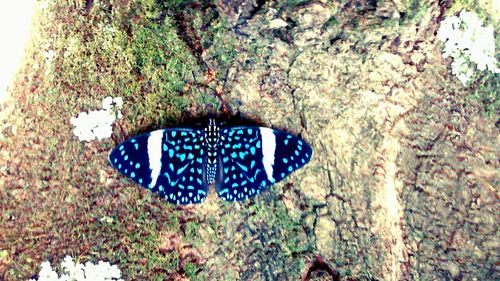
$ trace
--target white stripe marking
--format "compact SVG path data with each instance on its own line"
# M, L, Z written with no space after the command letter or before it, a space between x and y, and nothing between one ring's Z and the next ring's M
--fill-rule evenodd
M263 158L262 162L269 181L271 182L275 182L275 179L273 177L273 167L275 160L276 139L274 133L272 129L268 128L261 127L260 130L262 142L262 148Z
M162 152L161 148L162 146L163 130L158 130L150 133L147 144L148 152L149 165L151 172L151 188L155 186L159 175L161 170L161 160Z

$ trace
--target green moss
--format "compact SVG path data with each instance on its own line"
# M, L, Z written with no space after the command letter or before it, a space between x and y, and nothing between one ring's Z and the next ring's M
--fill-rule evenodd
M207 54L212 65L217 70L217 78L223 80L227 70L235 59L237 54L236 43L235 39L233 37L229 24L224 17L219 17L208 26L206 31L201 37L201 43L204 49L207 49Z
M481 104L484 109L485 113L489 116L497 116L500 111L500 78L498 73L496 74L490 72L486 72L480 79L476 81L474 85L474 89L472 93L468 95L467 99L472 100Z
M123 119L118 121L115 131L117 140L151 128L174 123L191 105L210 98L185 87L200 70L193 55L179 35L177 27L167 10L163 19L158 17L167 8L160 3L147 0L107 6L100 1L94 1L94 6L88 15L84 15L82 7L66 1L53 1L38 19L38 29L34 36L22 77L12 94L23 110L17 110L9 122L19 122L19 132L1 144L9 155L22 146L24 152L19 156L22 162L31 165L16 166L16 175L11 176L14 182L22 179L23 187L8 183L0 196L0 205L20 223L4 225L5 240L0 241L0 249L7 249L12 257L6 279L27 279L38 272L40 262L46 259L57 265L65 255L77 256L80 262L106 260L118 265L126 279L139 280L154 276L163 280L179 269L179 254L159 251L163 233L179 233L179 212L155 196L141 192L139 188L112 172L106 161L107 153L116 144L111 140L87 144L79 143L71 133L70 118L82 111L98 109L104 96L124 96ZM197 223L191 223L186 226L185 238L189 244L200 245L196 237ZM29 198L21 204L15 204L16 191L27 189ZM195 264L189 264L186 273L194 279L201 269ZM52 62L46 58L47 50L55 53ZM50 245L39 237L50 237ZM8 216L4 215L1 222L9 222ZM183 3L176 1L170 10ZM35 199L39 204L31 204Z
M188 222L184 225L184 235L183 240L187 242L188 243L193 243L200 246L203 244L199 237L199 227L200 227L199 223L192 221Z
M261 232L259 235L264 247L271 245L277 249L274 253L268 253L273 256L273 261L267 261L265 257L261 262L264 271L279 271L281 276L287 276L287 279L292 279L300 275L304 267L304 256L314 252L314 247L310 242L304 233L303 227L299 219L290 216L286 207L283 202L277 201L270 204L261 201L259 203L249 207L249 212L255 212L255 216L250 216L249 224L250 228L257 227ZM281 268L286 268L287 272L281 272Z
M446 16L457 15L463 10L477 13L481 17L479 18L485 19L487 23L495 23L495 17L497 20L500 15L496 15L492 14L493 12L492 6L494 1L490 0L485 1L483 0L459 0L453 1L450 7L446 12Z
M281 8L292 8L310 2L310 0L286 0L284 1L278 1L280 2L278 5L278 9Z
M399 20L397 19L384 19L381 23L382 28L386 28L387 29L395 27L399 25Z
M414 22L418 22L425 14L428 9L429 3L429 2L418 0L407 0L405 4L405 10L404 10L400 19L400 25L402 26L408 24L406 23Z
M134 72L138 74L142 80L140 92L135 94L136 98L142 98L143 102L136 114L139 115L154 116L158 114L156 122L160 122L168 119L169 115L178 116L188 105L190 101L179 96L187 81L191 80L192 72L197 70L194 57L190 54L182 41L178 38L170 21L166 19L162 25L151 24L143 25L133 25L134 31L130 47L135 58ZM174 112L158 111L157 104L162 104Z
M322 29L323 29L338 28L339 23L338 19L334 16L332 16L323 24Z
M191 280L203 280L198 277L197 272L199 269L195 264L188 262L185 264L184 265L185 276Z

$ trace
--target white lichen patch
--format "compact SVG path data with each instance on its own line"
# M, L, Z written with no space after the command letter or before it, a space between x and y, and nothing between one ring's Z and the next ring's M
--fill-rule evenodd
M122 118L121 110L123 103L123 99L120 97L105 97L102 102L102 110L94 110L87 112L80 112L77 117L71 117L70 122L74 127L73 132L79 140L89 142L95 140L101 140L110 137L113 130L112 126L116 119L117 118Z
M452 73L465 85L469 82L474 74L476 69L482 71L488 70L495 73L499 72L495 56L495 46L494 31L492 26L483 26L483 21L473 12L462 11L459 16L451 16L442 21L436 37L444 43L443 56L445 58L452 57L453 61L451 65Z
M82 264L73 261L73 257L66 256L61 264L62 272L60 276L52 267L50 262L46 261L41 264L41 269L38 275L38 279L31 279L28 281L91 281L124 281L121 278L121 272L118 267L107 262L100 261L96 264L89 262Z
M282 19L278 18L277 19L273 19L269 24L269 29L278 29L284 27L286 27L288 25L287 22Z

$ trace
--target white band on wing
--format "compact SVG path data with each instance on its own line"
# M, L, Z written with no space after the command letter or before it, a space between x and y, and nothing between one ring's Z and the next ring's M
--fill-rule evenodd
M271 182L275 182L275 179L273 177L273 167L275 159L276 139L275 135L272 129L268 128L260 127L260 131L262 142L262 150L263 158L262 162L269 181Z
M158 130L150 133L148 140L147 147L148 154L149 166L151 170L151 179L150 188L155 186L159 175L161 170L162 145L163 130Z

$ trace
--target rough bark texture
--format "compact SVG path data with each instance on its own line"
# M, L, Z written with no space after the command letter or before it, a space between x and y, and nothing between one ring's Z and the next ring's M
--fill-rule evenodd
M220 0L214 1L123 1L59 2L44 20L41 34L53 36L35 40L29 54L33 61L21 74L10 104L0 113L0 280L25 280L35 275L41 262L47 259L55 264L67 254L84 261L106 260L118 265L127 280L163 279L168 280L499 280L498 235L499 137L495 119L483 117L481 106L465 98L471 92L448 74L448 61L443 60L435 33L450 1L379 0L305 1ZM194 206L173 206L120 176L107 163L108 153L117 142L141 132L182 123L185 116L203 117L209 103L217 114L243 117L302 136L313 146L314 154L309 164L253 199L238 203L227 203L217 198L213 188L204 203ZM69 119L83 110L91 110L106 96L124 95L124 119L118 122L113 140L81 144L72 134ZM58 53L52 66L46 63L45 49Z
M238 277L248 279L268 279L274 276L289 280L295 278L289 259L303 259L306 263L317 252L345 275L360 279L402 280L407 279L495 279L499 277L496 267L498 240L496 222L498 190L498 132L492 123L488 124L463 104L464 92L448 81L447 70L434 35L437 29L437 18L442 16L443 8L434 3L426 4L419 20L400 26L406 3L385 1L378 7L376 1L344 1L334 4L321 1L312 1L294 6L284 6L268 3L234 26L232 37L238 47L238 57L228 71L224 100L232 111L253 118L259 118L266 124L290 130L301 135L313 145L315 154L310 164L292 176L287 185L278 185L274 190L282 196L288 217L300 223L303 231L295 242L309 245L301 253L283 256L273 254L275 250L265 233L279 239L279 230L262 228L241 234L246 241L259 241L268 247L261 249L218 245L221 252L238 253L234 260L222 255L220 263L234 264ZM247 217L241 215L232 222L240 228L247 228ZM273 20L279 20L282 25L273 25Z

